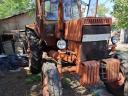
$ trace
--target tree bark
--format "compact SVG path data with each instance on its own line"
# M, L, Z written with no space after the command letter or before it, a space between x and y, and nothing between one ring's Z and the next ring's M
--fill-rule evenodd
M120 37L120 41L121 43L125 43L125 37L124 39L125 35L124 37L125 33L125 29L121 29Z

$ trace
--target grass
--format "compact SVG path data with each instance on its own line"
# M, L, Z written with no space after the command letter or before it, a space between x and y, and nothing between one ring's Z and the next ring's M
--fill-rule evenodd
M128 53L128 49L127 51L123 51L126 53Z
M92 96L96 96L96 94L94 93L92 93Z
M40 82L41 80L41 78L39 74L33 75L34 74L29 74L28 76L27 74L26 80L25 80L27 84L31 84L36 82Z
M121 50L116 50L116 52L121 52Z
M71 80L68 78L64 76L62 79L63 84L70 84Z
M128 50L124 51L120 50L116 50L116 52L123 52L128 54Z

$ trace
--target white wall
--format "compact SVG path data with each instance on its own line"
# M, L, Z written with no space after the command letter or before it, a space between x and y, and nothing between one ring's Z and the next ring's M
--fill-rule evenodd
M28 13L22 13L24 14L15 15L17 16L10 17L6 19L0 20L0 34L1 34L6 31L15 30L17 30L24 29L26 24L30 24L34 22L35 20L35 15L31 15Z

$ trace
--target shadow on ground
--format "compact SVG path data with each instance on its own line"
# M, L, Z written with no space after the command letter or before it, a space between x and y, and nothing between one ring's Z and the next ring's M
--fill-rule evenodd
M0 77L0 96L42 96L41 88L40 75L32 75L23 69L19 70L21 71L15 72L10 72L0 73L1 74ZM76 77L78 76L74 76L72 74L66 75L65 75L62 81L63 89L63 96L113 96L107 93L107 95L96 95L97 93L94 93L88 90L84 87L80 86L80 85L77 80ZM96 88L95 87L96 91L95 92L101 91L102 90L97 90L98 89L100 88ZM97 94L101 93L105 93L105 91L102 91Z
M33 82L32 84L32 81L28 81L28 75L27 75L25 70L22 70L18 72L8 72L2 73L2 75L0 77L0 96L33 96L35 95L31 95L31 91L33 86L36 85L40 84L38 83L40 82ZM37 88L39 89L35 91L41 91L40 90L40 88ZM34 96L38 96L40 95L36 95ZM38 93L40 92L36 92Z

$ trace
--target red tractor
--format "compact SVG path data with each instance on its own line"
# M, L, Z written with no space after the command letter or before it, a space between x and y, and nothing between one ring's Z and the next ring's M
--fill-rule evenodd
M28 40L29 64L30 70L33 74L42 73L42 88L43 96L62 96L61 78L65 72L72 72L77 73L80 77L79 81L81 85L86 86L98 84L99 80L102 80L111 93L115 94L117 96L128 96L128 84L127 76L128 70L125 69L128 68L127 62L127 58L122 58L126 54L121 55L114 52L115 50L117 39L116 37L112 37L112 39L110 34L112 22L111 18L101 17L96 16L98 4L98 0L90 0L88 4L83 1L85 0L35 0L36 6L36 22L30 25L26 25L26 33ZM112 44L109 43L110 39L111 39ZM94 1L96 1L93 6ZM87 14L87 16L84 15Z

